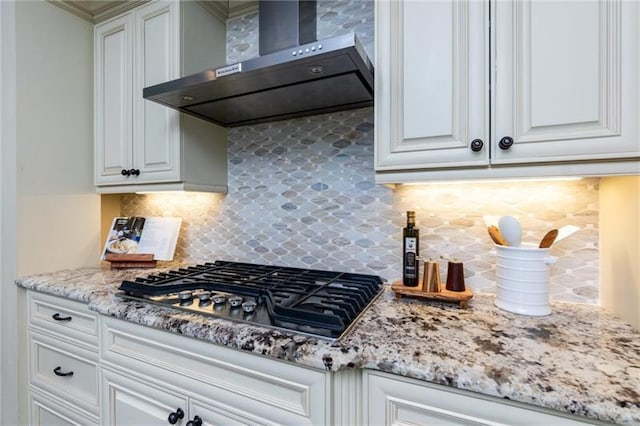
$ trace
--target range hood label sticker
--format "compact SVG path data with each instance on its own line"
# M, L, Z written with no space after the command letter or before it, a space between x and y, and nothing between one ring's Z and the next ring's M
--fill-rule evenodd
M240 72L242 71L242 63L237 63L235 64L230 65L220 68L216 69L215 72L216 78Z

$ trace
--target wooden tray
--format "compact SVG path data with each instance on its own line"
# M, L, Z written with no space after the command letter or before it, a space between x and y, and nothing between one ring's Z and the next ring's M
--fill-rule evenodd
M404 296L445 302L456 303L458 304L460 308L468 309L468 301L474 296L471 290L467 289L463 292L457 292L449 291L443 288L440 292L423 292L419 286L415 287L409 287L402 285L400 281L392 283L391 290L394 291L396 298L399 299Z
M154 253L144 254L145 253L136 254L122 254L106 253L105 260L111 262L111 269L134 268L152 268L157 266L157 262L154 258Z

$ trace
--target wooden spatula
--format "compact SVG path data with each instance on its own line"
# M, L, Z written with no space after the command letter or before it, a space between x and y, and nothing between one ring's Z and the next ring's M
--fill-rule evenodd
M489 235L496 245L508 246L507 242L506 241L503 236L502 236L498 227L493 225L491 225L487 227Z
M557 229L553 229L546 234L541 241L539 245L539 248L549 248L553 244L556 239L558 235L558 231Z

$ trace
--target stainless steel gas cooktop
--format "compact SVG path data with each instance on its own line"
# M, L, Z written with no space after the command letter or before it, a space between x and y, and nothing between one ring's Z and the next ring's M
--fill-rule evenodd
M382 291L382 278L370 275L222 261L202 264L123 281L120 287L122 298L153 303L191 312L280 329L289 330L329 340L336 340L344 336Z

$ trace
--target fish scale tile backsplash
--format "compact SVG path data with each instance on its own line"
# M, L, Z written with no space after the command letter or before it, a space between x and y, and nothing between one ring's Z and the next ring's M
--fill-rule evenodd
M123 215L180 216L183 221L176 257L193 263L220 259L321 269L342 270L377 274L389 280L398 279L401 268L401 228L405 225L406 210L415 210L421 234L421 254L425 257L455 257L464 262L466 284L476 291L495 292L495 260L482 215L516 215L523 224L525 241L537 242L548 230L570 224L578 225L582 230L553 246L551 254L559 258L551 268L551 292L553 299L596 304L599 298L598 207L598 179L567 181L428 184L419 186L399 186L395 189L374 184L373 109L355 110L271 123L229 129L229 193L225 195L196 193L127 195L123 196ZM441 260L441 276L446 277L446 261Z
M401 275L401 228L405 225L406 210L415 210L421 234L421 254L425 257L456 257L464 262L466 284L476 291L495 292L495 262L492 245L482 218L484 214L517 216L523 223L525 240L538 241L548 230L567 224L577 224L582 230L553 246L551 254L558 257L558 262L550 267L552 299L597 304L599 299L598 179L555 182L517 182L432 184L419 186L400 186L396 189L374 184L373 108L366 108L265 124L233 128L228 131L228 195L194 193L123 195L122 213L126 215L178 216L184 218L176 255L177 260L201 262L217 259L378 274L390 281ZM318 4L318 34L320 39L355 30L373 62L374 44L374 2L369 0L337 1L320 0ZM227 27L227 55L229 64L257 56L258 19L256 11L229 20ZM445 279L446 261L441 260L441 276Z

